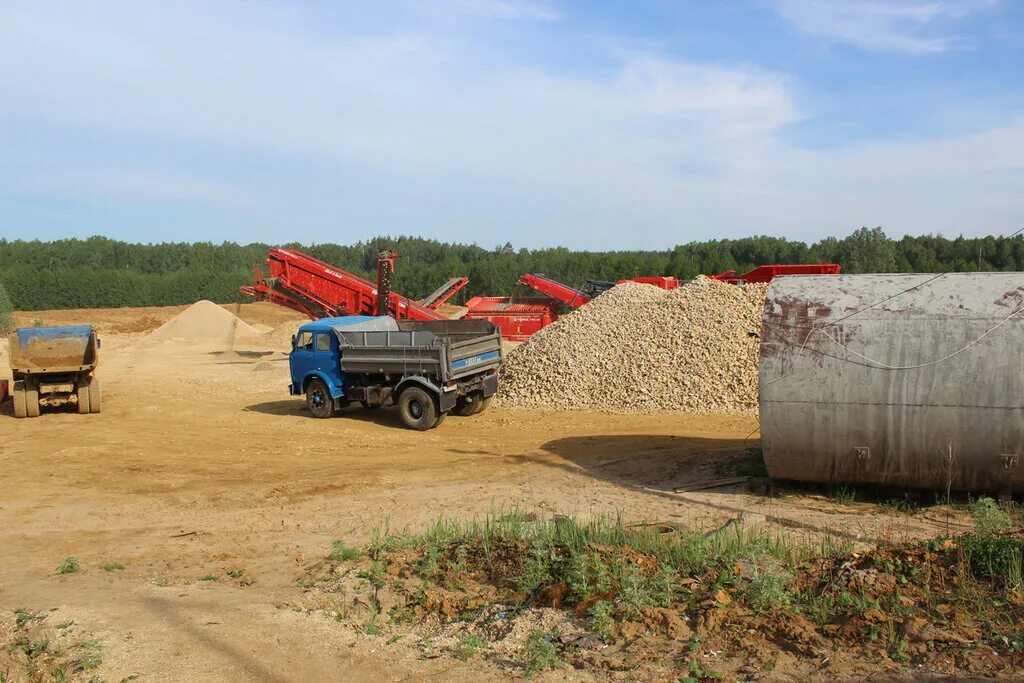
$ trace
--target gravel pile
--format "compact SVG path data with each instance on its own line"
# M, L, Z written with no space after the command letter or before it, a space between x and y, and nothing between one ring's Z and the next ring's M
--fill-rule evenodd
M647 284L623 283L537 333L507 356L502 371L501 403L512 406L643 413L662 412L738 413L756 410L758 398L758 340L749 336L750 331L760 334L766 285L738 286L700 277L671 292Z

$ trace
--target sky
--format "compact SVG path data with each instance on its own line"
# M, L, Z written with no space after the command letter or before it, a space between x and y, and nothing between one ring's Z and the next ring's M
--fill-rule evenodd
M375 2L0 0L0 238L44 240L99 235L136 242L193 241L351 243L380 234L424 236L450 242L583 249L658 249L689 241L768 235L811 241L880 225L890 234L1004 235L1024 225L1024 1L1006 0L381 0Z

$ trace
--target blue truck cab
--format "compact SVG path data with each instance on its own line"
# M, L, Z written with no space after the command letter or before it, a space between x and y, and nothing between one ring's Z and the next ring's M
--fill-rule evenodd
M502 356L500 333L492 323L480 320L397 321L389 316L344 316L319 320L301 325L294 337L289 360L291 379L289 394L305 396L307 406L313 416L323 418L332 416L337 410L356 402L369 409L397 404L404 425L417 430L429 429L440 423L449 412L468 417L483 411L498 388L498 369Z

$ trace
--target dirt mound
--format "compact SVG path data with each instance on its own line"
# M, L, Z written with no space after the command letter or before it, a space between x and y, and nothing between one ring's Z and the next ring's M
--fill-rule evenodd
M292 336L295 335L300 325L306 320L300 322L287 322L275 327L270 331L260 336L260 342L271 348L290 353Z
M222 307L210 301L203 300L196 303L152 332L148 338L156 340L223 340L228 341L238 338L252 338L258 336L258 331Z
M738 286L700 277L671 292L645 284L623 283L536 334L509 354L503 367L502 401L513 406L595 410L617 412L747 412L756 408L758 396L758 341L748 333L760 333L766 285Z

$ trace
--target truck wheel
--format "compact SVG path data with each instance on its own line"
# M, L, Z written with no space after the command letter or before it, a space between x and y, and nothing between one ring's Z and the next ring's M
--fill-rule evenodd
M467 417L474 415L479 412L482 399L481 395L477 393L472 393L458 399L455 407L452 412L458 416Z
M26 398L25 381L19 380L14 382L13 386L12 395L14 414L16 418L25 418L27 415Z
M409 428L421 431L429 430L438 424L438 410L434 398L425 390L416 386L405 388L399 398L399 408L402 421Z
M88 414L90 411L90 388L88 384L79 384L76 390L78 404L77 405L77 412L80 414Z
M481 398L479 403L478 408L475 414L479 414L485 411L493 401L493 395L485 398Z
M25 385L25 391L26 413L27 417L38 417L40 413L39 396L38 386L31 382L26 380Z
M306 400L307 406L314 417L319 418L330 418L333 414L333 400L328 389L326 384L321 379L315 378L308 383L306 391Z
M102 394L98 377L93 376L89 383L89 412L94 413L100 413L101 411Z

